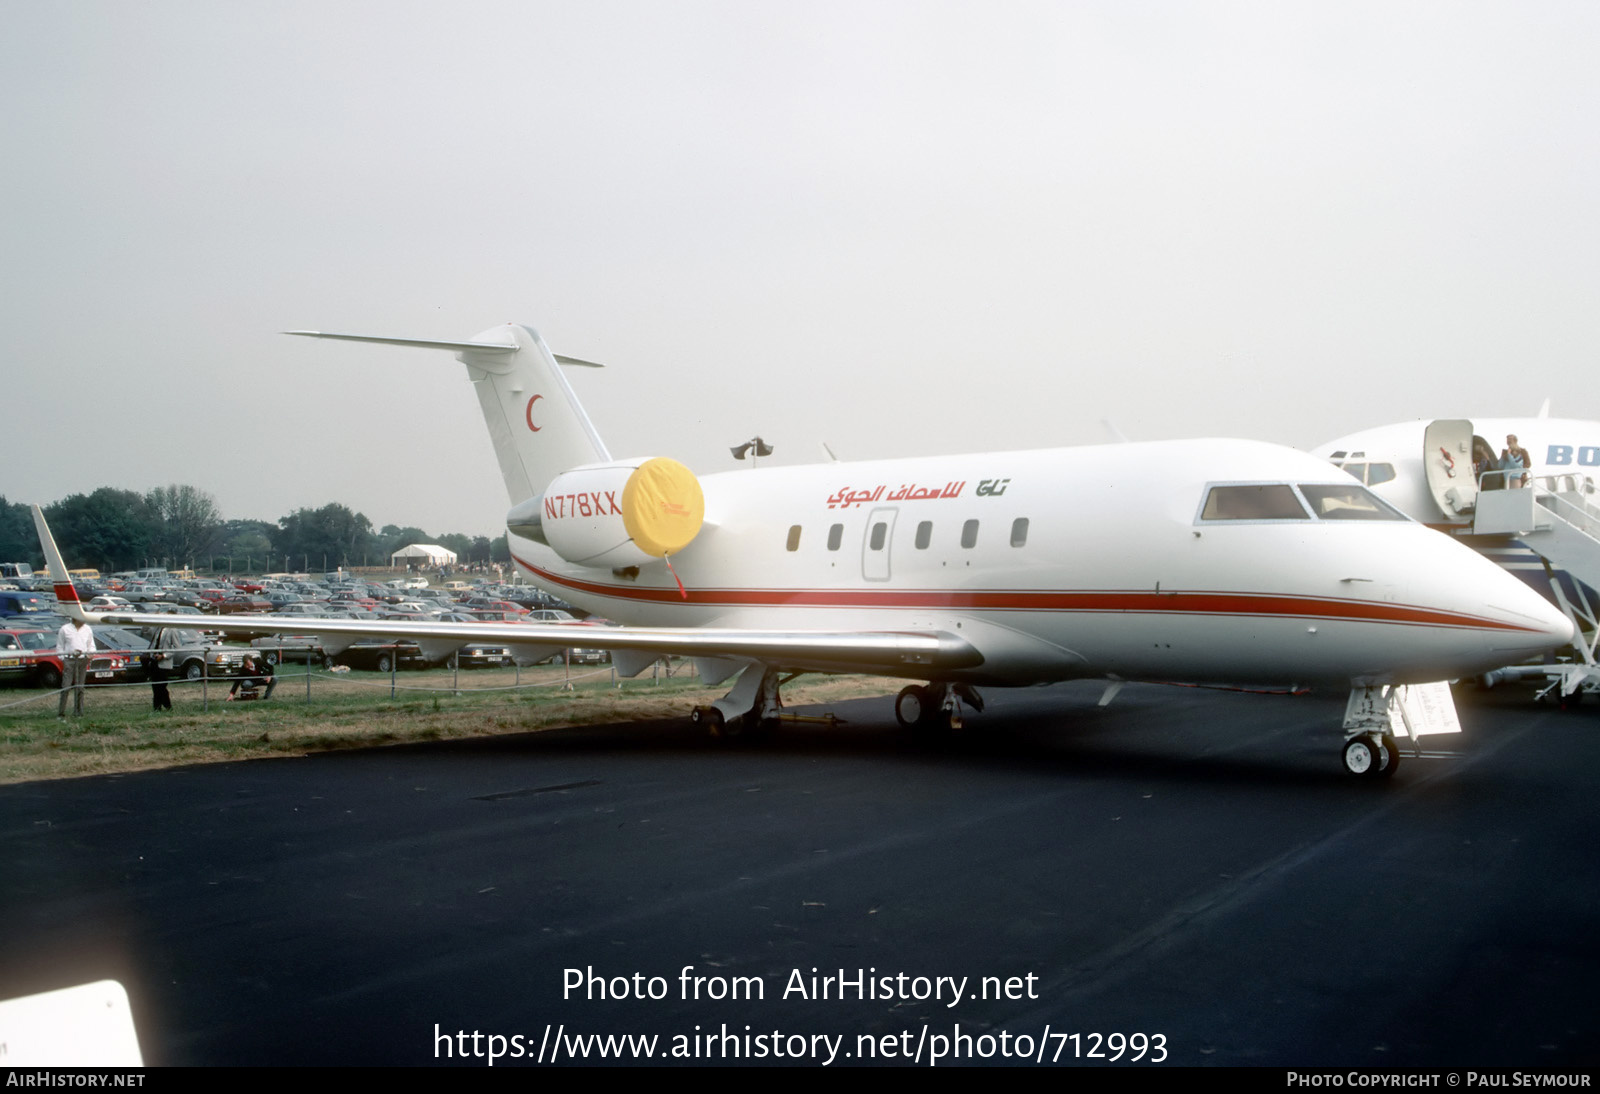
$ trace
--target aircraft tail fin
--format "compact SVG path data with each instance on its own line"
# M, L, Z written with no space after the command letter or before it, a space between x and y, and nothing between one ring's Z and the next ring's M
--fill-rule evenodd
M306 331L284 332L302 336L455 351L474 385L512 506L537 496L556 475L572 467L610 460L610 455L557 364L599 367L591 362L553 354L538 333L530 327L510 324L481 333L466 341L442 341Z
M40 507L34 504L31 508L36 531L42 548L56 597L63 612L73 619L82 622L85 617L83 606Z

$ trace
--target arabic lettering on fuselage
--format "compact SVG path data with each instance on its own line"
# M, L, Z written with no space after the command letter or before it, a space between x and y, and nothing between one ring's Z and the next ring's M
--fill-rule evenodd
M949 482L941 486L900 485L898 489L886 493L887 487L883 485L856 490L841 488L827 499L828 508L847 508L853 505L860 505L881 500L892 502L930 500L959 497L966 486L966 480Z

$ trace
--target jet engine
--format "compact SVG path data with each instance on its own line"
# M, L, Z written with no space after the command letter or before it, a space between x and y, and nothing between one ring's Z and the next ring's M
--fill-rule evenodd
M704 519L704 496L696 477L687 467L667 457L633 459L575 468L555 477L539 500L536 521L542 539L566 561L598 568L616 568L656 561L681 552L699 533Z

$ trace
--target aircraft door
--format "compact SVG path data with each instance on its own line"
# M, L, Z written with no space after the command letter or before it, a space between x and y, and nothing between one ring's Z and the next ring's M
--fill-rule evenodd
M1469 420L1438 420L1429 424L1424 435L1423 465L1430 493L1444 518L1458 524L1469 521L1476 505L1477 485L1473 465L1473 426Z
M897 508L878 508L869 512L862 547L862 575L865 580L876 581L888 581L891 575L890 561L893 533L897 512Z

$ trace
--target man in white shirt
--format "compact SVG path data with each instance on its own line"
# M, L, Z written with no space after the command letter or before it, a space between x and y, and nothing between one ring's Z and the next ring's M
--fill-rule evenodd
M63 665L63 677L57 717L65 719L69 691L73 696L75 717L81 717L85 682L89 655L97 649L91 628L87 623L69 619L58 633L57 650Z

